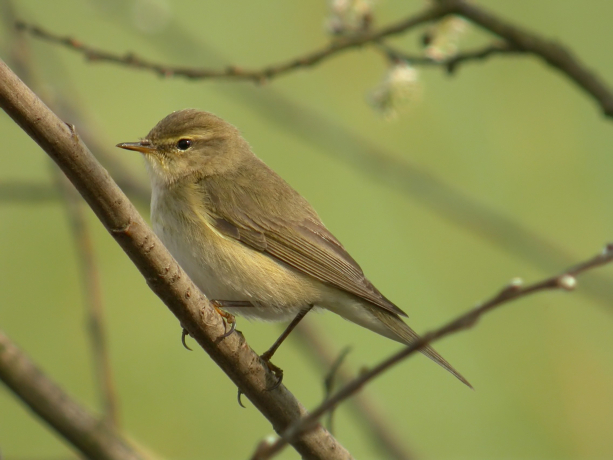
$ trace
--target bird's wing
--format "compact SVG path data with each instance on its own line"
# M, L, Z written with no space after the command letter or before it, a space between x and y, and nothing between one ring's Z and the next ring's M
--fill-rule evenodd
M357 262L348 254L340 243L326 228L308 202L282 181L284 194L272 194L264 186L257 187L257 180L246 182L237 177L230 181L225 177L226 187L220 187L214 183L215 178L207 178L201 181L199 185L208 202L207 209L214 226L221 233L269 255L318 280L336 287L363 299L384 310L398 315L407 316L404 312L383 296L366 278ZM284 181L267 167L269 174L267 180ZM267 200L267 212L262 211L262 200Z

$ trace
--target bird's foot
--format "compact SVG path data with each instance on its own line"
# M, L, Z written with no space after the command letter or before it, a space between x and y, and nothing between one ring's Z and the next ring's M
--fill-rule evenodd
M236 327L236 321L235 316L221 309L225 306L227 306L224 301L212 300L211 303L213 307L216 311L222 318L224 325L224 327L227 331L218 338L222 339L231 335L235 331ZM228 324L230 324L230 328L228 331L227 328Z
M264 362L269 370L273 373L277 380L270 388L267 388L267 391L272 391L278 388L281 384L283 380L283 370L279 367L272 363L270 360L274 351L269 350L266 352L259 356Z
M211 303L216 312L221 316L224 324L224 328L227 331L218 338L223 339L231 335L236 329L236 321L235 316L221 309L225 307L235 306L233 302L229 301L224 301L212 300ZM186 337L190 334L183 326L182 333L181 342L186 349L192 351L192 350L186 343ZM230 329L228 330L228 324L230 325ZM243 305L244 301L239 303Z
M266 391L272 391L278 388L281 384L283 380L283 370L279 367L272 363L270 360L272 356L270 350L259 356L264 362L267 368L273 373L277 380L272 386L266 389ZM243 393L239 387L237 397L239 405L244 408L241 397Z

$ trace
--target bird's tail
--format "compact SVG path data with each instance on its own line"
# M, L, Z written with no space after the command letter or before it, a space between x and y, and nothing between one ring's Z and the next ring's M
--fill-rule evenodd
M378 327L373 327L374 325L370 325L362 324L366 327L380 334L404 344L409 345L419 338L419 335L414 331L398 316L373 306L368 306L369 310L382 324ZM429 345L420 349L421 352L455 376L459 380L472 389L472 385L439 354Z

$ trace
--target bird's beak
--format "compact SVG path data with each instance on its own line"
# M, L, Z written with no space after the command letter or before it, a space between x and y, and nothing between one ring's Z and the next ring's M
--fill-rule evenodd
M123 149L136 151L140 152L144 154L151 154L155 152L155 147L147 140L143 140L139 142L120 143L115 146Z

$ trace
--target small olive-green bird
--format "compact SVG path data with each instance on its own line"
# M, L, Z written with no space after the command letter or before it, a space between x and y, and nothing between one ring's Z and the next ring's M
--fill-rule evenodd
M141 152L145 158L152 185L151 218L154 231L193 281L209 299L216 300L228 313L270 321L285 321L302 315L311 308L325 308L350 321L403 344L411 344L419 337L401 318L405 313L380 293L364 275L362 269L324 225L311 205L278 175L252 153L250 146L233 125L208 112L187 109L172 113L162 120L139 142L117 144L122 148ZM470 387L468 381L433 349L428 346L421 351Z

